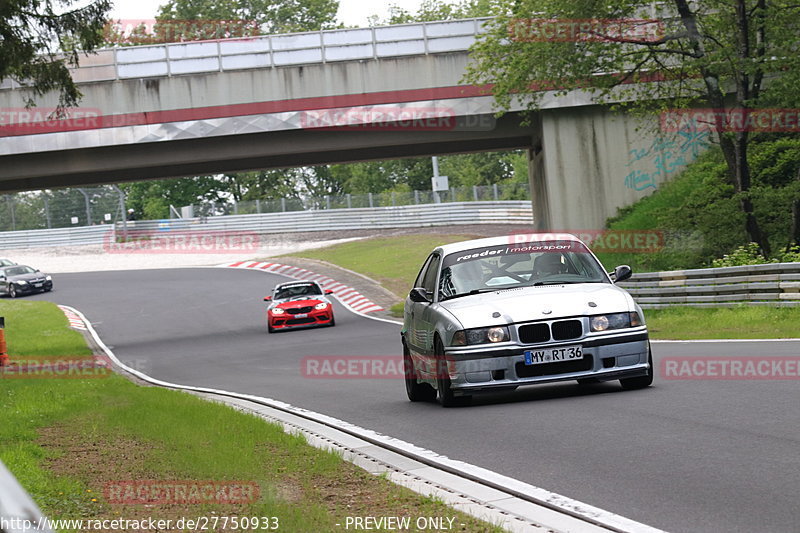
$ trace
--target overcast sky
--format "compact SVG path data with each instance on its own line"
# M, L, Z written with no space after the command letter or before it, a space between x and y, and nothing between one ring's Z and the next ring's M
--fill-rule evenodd
M421 0L391 0L387 1L373 0L339 0L338 20L349 26L365 26L369 16L377 15L382 19L387 15L389 4L397 5L413 13L417 10ZM116 0L110 14L112 19L154 19L160 5L167 0Z

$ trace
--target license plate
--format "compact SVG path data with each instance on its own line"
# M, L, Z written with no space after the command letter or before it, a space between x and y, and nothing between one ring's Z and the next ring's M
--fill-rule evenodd
M42 287L43 284L42 283L38 283L33 285L35 288L39 288Z
M309 315L306 313L301 313L303 314L297 314L293 316L296 318L305 318Z
M525 365L533 365L565 361L578 360L583 358L582 345L565 346L533 350L526 350L524 354Z

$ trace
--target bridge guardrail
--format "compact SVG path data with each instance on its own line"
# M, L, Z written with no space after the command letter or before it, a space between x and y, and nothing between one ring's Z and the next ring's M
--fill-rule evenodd
M101 245L121 236L125 227L129 231L162 232L177 230L228 232L243 232L265 234L322 231L329 231L436 226L456 224L531 224L533 220L532 207L530 201L500 201L496 202L461 202L382 207L302 211L174 219L129 222L86 227L4 232L0 232L0 249L85 245Z
M755 265L634 274L630 280L619 283L621 287L625 288L643 308L660 308L678 305L700 307L730 307L742 305L769 305L787 307L800 305L800 263L770 263Z
M236 38L103 49L93 55L81 57L81 67L71 70L73 79L78 83L179 75L308 64L433 54L468 50L482 30L482 25L489 17L437 22L427 22L353 29L338 29L299 33ZM13 89L21 87L19 83L10 79L0 81L0 89Z

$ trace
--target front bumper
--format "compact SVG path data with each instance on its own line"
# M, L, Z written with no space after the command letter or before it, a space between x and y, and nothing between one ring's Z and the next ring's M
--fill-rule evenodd
M23 294L28 294L40 292L44 292L52 289L53 285L53 281L46 281L34 284L30 282L21 286L19 283L14 283L15 286L18 293Z
M446 348L446 356L451 385L454 392L468 393L512 388L524 385L593 378L602 381L643 376L649 372L649 357L648 334L645 328L632 332L604 334L575 340L536 346L515 344L489 349L482 345L480 349ZM525 350L571 346L581 344L584 357L580 360L534 365L525 365Z
M302 328L329 325L333 320L333 312L331 306L324 310L317 310L307 313L307 317L297 318L293 315L288 314L278 315L268 314L268 320L269 326L276 330Z

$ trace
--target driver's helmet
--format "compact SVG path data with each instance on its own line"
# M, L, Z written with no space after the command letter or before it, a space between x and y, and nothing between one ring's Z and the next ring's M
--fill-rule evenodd
M547 252L540 255L534 260L534 270L540 275L550 275L564 273L568 270L562 254L558 253Z

